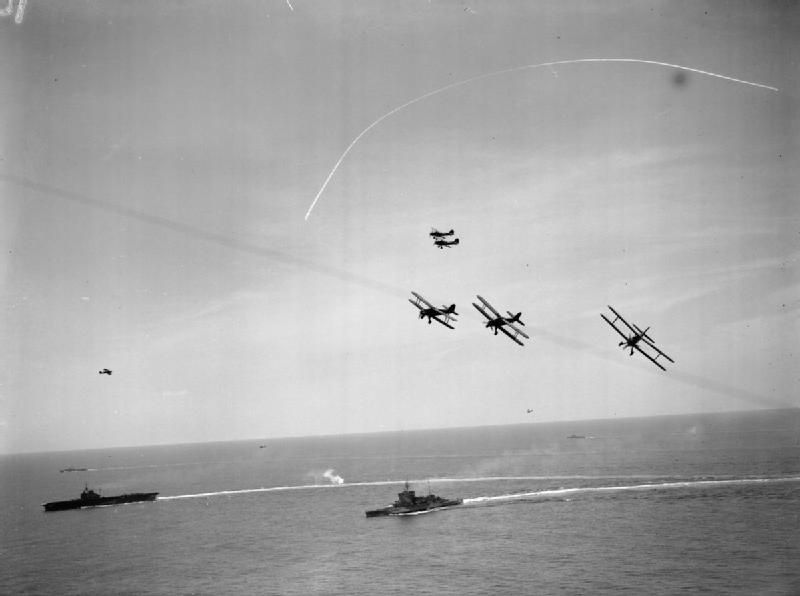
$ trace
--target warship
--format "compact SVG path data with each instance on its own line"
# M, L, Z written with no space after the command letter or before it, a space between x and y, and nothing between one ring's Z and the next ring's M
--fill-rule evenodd
M57 511L90 507L149 501L155 501L158 492L146 493L136 493L105 497L91 489L87 485L81 493L80 498L66 501L58 501L43 503L44 511Z
M409 514L422 512L440 508L453 506L463 504L463 499L450 500L431 494L424 496L416 496L415 491L409 489L409 484L406 480L404 490L398 493L398 498L392 506L386 507L379 509L366 511L366 517L370 517Z

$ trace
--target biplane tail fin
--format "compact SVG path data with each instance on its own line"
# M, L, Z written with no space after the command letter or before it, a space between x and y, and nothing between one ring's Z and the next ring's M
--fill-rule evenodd
M448 314L458 315L458 314L455 309L456 309L456 305L455 304L451 304L450 306L446 308L445 313Z
M518 323L524 326L526 324L525 323L521 321L521 315L522 315L521 311L515 314L514 315L511 311L507 311L507 313L510 317L508 322L511 323Z

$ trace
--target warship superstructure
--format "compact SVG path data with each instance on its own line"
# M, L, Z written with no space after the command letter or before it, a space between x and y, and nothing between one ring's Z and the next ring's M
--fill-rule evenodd
M463 504L463 499L447 499L431 494L424 496L417 496L414 491L409 489L409 484L406 480L404 490L398 493L398 498L392 506L379 509L366 511L366 517L371 517L393 515L399 515L417 513L440 508Z

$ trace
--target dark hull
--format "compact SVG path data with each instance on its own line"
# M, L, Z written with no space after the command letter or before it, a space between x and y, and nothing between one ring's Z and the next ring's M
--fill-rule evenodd
M434 504L429 504L417 506L392 506L374 510L366 511L366 517L373 517L395 515L401 515L417 513L448 507L459 505L463 503L462 499L456 500L442 500Z
M156 492L152 493L135 493L116 496L87 499L78 499L45 503L43 505L45 511L58 511L91 507L113 505L138 502L154 501L159 493Z

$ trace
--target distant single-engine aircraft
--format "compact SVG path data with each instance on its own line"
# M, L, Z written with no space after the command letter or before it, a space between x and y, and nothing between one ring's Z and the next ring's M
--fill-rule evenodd
M517 338L520 336L530 340L530 337L515 326L514 323L524 324L521 320L521 312L514 314L507 310L508 317L503 317L499 313L489 302L479 295L477 297L483 306L473 303L473 305L488 321L485 327L493 328L495 336L499 330L521 346L525 345ZM492 314L486 311L487 308ZM513 330L513 336L511 331L509 329Z
M461 241L457 238L453 239L455 240L450 241L443 239L438 239L434 241L434 245L441 249L446 247L448 248L452 246L458 245Z
M103 374L112 375L112 371L110 369L104 368L97 373L99 374Z
M456 322L454 317L459 314L455 311L456 305L454 304L449 306L445 305L440 308L435 307L417 292L411 292L415 299L408 299L412 304L419 309L419 319L427 317L429 325L434 320L453 330L455 328L448 323L451 321Z
M618 345L624 349L630 349L630 356L632 356L635 350L639 352L664 371L667 370L656 360L661 356L674 364L674 360L667 355L657 347L655 345L654 341L647 333L650 327L642 330L637 326L629 324L611 305L607 306L616 317L611 320L601 313L601 317L624 339ZM621 321L630 332L628 335L616 325L616 321ZM648 350L642 349L642 345L655 352L655 356L651 355Z
M447 232L441 232L434 228L432 228L429 234L432 238L437 239L443 239L444 237L451 236L455 233L453 229Z
M529 414L533 412L533 410L532 409L528 409L525 411Z

